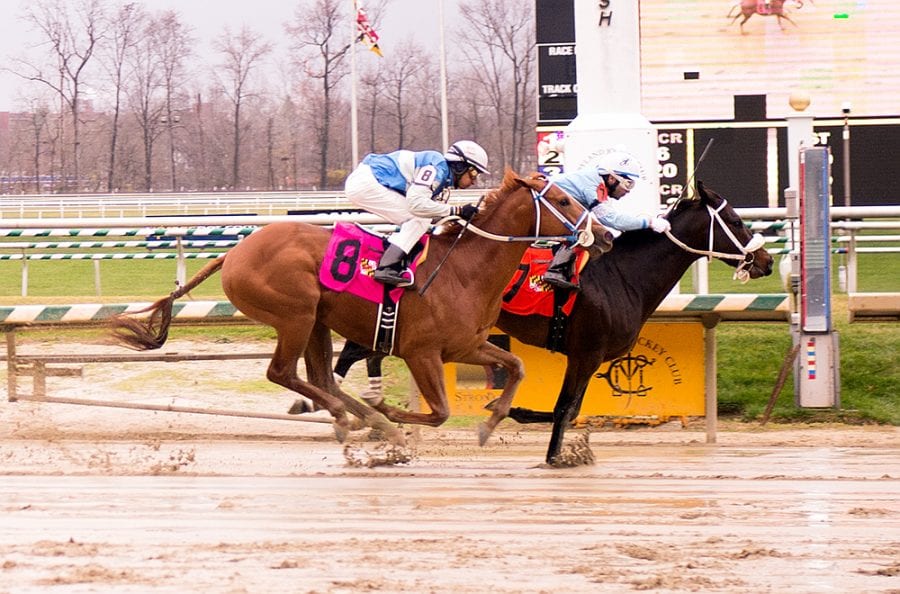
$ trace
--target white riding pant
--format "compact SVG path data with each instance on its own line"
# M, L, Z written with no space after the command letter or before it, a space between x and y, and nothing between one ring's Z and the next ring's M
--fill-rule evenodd
M361 163L347 178L345 184L345 192L349 201L356 206L379 216L392 223L400 225L400 229L391 235L388 241L408 254L430 226L431 222L429 218L414 217L409 211L408 200L401 194L380 184L374 176L369 166Z

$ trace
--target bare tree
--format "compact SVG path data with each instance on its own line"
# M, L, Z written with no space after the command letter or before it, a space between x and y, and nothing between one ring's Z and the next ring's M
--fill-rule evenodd
M153 159L155 144L163 130L162 116L165 112L164 91L164 76L155 49L155 29L158 23L152 20L147 22L141 32L141 38L136 51L132 53L129 60L131 73L131 86L128 93L130 105L142 137L144 172L143 188L147 191L153 190Z
M493 112L497 146L503 163L519 169L525 160L526 136L533 133L534 111L533 91L535 59L534 4L532 0L462 0L458 9L466 15L468 26L462 34L468 43L463 44L463 52L470 66L468 70L486 94Z
M384 82L383 65L379 62L366 70L359 76L360 88L360 103L367 122L368 144L368 152L372 153L377 152L377 127L380 102Z
M328 180L328 160L332 118L335 108L333 96L339 83L348 74L343 62L350 49L348 28L349 18L340 8L347 3L341 0L310 0L297 5L293 23L286 25L285 29L292 39L292 48L296 53L295 64L305 76L319 81L322 94L320 119L312 122L319 151L319 188L326 187Z
M64 110L69 112L73 140L72 149L72 176L77 186L80 179L79 165L80 123L79 118L81 96L85 83L86 69L92 58L99 42L105 33L104 8L101 0L85 0L74 3L57 0L39 0L27 8L25 19L44 37L55 64L53 72L36 65L19 61L22 71L15 71L21 77L47 86L57 94L60 101L60 116ZM64 140L64 123L60 120L59 126L60 134ZM63 163L63 183L67 185L65 167Z
M41 192L41 156L42 152L43 136L47 123L49 109L43 105L35 107L31 113L31 125L34 145L33 150L33 171L35 190L36 194Z
M113 110L109 143L109 157L107 173L106 192L112 192L115 187L115 176L119 123L122 107L122 98L124 83L126 75L126 59L135 48L137 43L137 36L145 26L145 14L140 6L135 3L129 3L121 6L115 16L110 29L110 34L112 45L109 49L108 62L108 67L113 86Z
M187 101L188 94L180 91L188 59L192 52L191 47L193 39L188 28L180 22L178 15L171 11L166 11L157 19L158 23L154 30L156 35L156 48L159 58L165 90L165 107L164 122L168 139L168 157L170 177L170 187L177 192L175 130L179 128L183 103Z
M392 60L385 70L384 81L384 93L388 102L390 116L396 126L397 140L397 147L405 147L408 141L407 134L407 126L411 119L416 101L414 84L418 75L425 69L426 65L422 58L424 50L420 45L410 40L398 45L397 55L405 58Z
M242 126L241 111L244 100L250 95L250 74L263 58L271 52L272 46L264 41L261 35L244 26L238 35L234 36L227 27L215 44L217 50L224 55L223 68L229 79L220 82L223 91L231 102L233 119L232 134L232 165L231 186L237 188L240 182L240 157Z

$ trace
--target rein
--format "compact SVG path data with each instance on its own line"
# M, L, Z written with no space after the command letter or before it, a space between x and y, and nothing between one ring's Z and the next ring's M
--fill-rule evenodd
M568 242L574 245L581 245L586 247L592 245L595 239L591 228L590 212L585 208L582 214L575 223L570 222L560 211L546 199L545 195L554 182L548 181L540 193L531 188L536 220L534 236L510 236L498 235L481 229L474 224L470 224L467 228L477 235L493 241L506 242L516 242L521 241L534 242L539 240ZM541 204L568 229L573 233L569 235L559 236L543 236L539 235L541 219ZM583 225L584 229L578 229Z
M465 221L459 233L441 261L419 291L420 296L424 294L442 267L464 233L469 230L481 237L494 241L505 242L524 241L533 242L538 240L567 241L572 242L577 245L591 246L595 240L591 228L590 214L588 210L584 209L582 214L574 224L564 216L545 198L545 194L552 184L549 180L539 193L531 189L536 219L535 236L502 236L480 229L469 220ZM537 233L540 228L541 214L540 204L545 206L566 228L573 232L572 235L562 236L541 236ZM454 215L442 218L438 225L451 220L460 220L459 216ZM579 232L578 227L583 224L585 228ZM483 195L479 202L479 206L484 197Z
M702 250L694 248L686 244L673 235L670 230L664 233L674 244L687 252L704 256L709 259L716 258L726 260L733 260L741 262L735 270L734 279L739 280L743 283L749 281L749 273L747 269L751 266L754 260L753 253L764 245L765 241L761 234L755 233L745 245L741 244L728 227L719 214L728 203L724 198L718 208L714 208L707 204L706 207L710 215L710 221L708 237L708 250ZM741 253L737 254L713 250L714 238L714 232L716 223ZM673 210L680 200L670 207L669 212Z

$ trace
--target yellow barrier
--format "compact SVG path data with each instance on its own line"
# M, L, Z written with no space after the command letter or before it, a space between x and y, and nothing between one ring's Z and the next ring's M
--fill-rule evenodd
M701 322L649 322L643 327L635 347L626 356L602 365L589 384L581 411L583 415L594 416L667 418L677 416L703 416L705 412L704 398L705 392L704 368L705 362L704 328ZM535 410L552 410L562 383L566 364L566 356L522 343L498 334L493 340L501 344L508 340L508 349L521 358L525 365L526 377L516 394L514 405ZM483 405L500 395L503 378L494 377L492 372L475 366L448 364L444 368L452 415L488 415Z

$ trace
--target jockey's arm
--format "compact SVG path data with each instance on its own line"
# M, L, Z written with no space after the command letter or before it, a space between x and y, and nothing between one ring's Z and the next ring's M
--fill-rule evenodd
M451 205L433 200L434 189L438 186L437 171L434 166L429 165L420 168L416 171L415 176L406 193L409 206L409 212L416 217L427 218L440 218L451 215Z
M622 231L626 231L644 229L650 226L650 216L642 214L634 214L617 207L615 203L610 200L604 202L598 203L591 208L591 212L599 222L605 226Z

